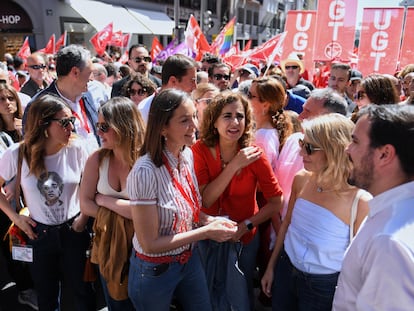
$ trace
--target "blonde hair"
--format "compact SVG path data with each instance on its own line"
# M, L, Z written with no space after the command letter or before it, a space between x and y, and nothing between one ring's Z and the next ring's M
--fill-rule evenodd
M336 113L331 113L314 118L309 120L305 120L302 125L304 132L308 142L316 147L320 147L326 155L326 165L317 177L317 183L335 191L339 191L347 182L351 168L351 163L349 158L345 151L346 147L350 144L351 140L352 131L355 126L353 122L344 116Z

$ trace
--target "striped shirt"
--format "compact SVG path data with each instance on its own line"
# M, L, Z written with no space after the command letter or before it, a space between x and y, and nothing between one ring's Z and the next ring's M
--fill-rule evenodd
M144 205L156 205L158 210L159 222L159 227L158 232L160 236L166 236L188 231L193 229L193 209L184 198L180 191L175 187L171 177L165 165L157 168L147 153L136 162L129 175L127 181L127 190L130 202L132 208L139 208ZM187 193L191 194L191 190L186 177L188 171L195 186L197 199L201 203L201 197L199 193L197 181L194 170L193 159L193 155L191 149L187 147L180 154L179 159L175 158L170 152L163 151L169 163L175 178L182 186ZM162 253L150 254L144 252L137 238L136 234L134 234L133 241L133 245L136 251L150 257L157 257L169 255L177 255L190 248L190 245L185 245L179 248Z

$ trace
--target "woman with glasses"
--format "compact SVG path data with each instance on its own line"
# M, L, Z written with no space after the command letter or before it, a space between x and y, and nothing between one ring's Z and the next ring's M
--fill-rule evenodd
M90 241L89 233L85 229L88 217L80 212L79 187L81 177L88 155L80 140L76 139L73 133L75 119L68 105L61 99L53 95L44 95L33 102L28 114L24 142L12 145L2 156L2 160L0 164L0 184L16 175L21 166L20 182L27 206L30 212L30 217L21 215L9 204L4 195L0 193L0 207L7 216L28 236L27 245L25 249L26 259L30 264L31 275L38 295L38 304L39 310L55 310L60 308L62 282L67 283L62 286L71 288L73 296L66 299L73 302L77 310L95 310L95 300L91 284L83 281L83 276L86 258L86 254ZM56 201L63 203L50 205L44 195L48 197L57 196ZM47 175L56 176L48 179Z
M203 121L203 115L204 111L209 104L215 96L219 94L220 92L218 88L212 84L208 83L200 83L202 84L197 84L197 85L196 89L192 92L192 97L195 103L196 109L197 111L198 127L200 127Z
M303 121L304 139L298 141L301 148L300 154L303 158L304 170L297 173L294 179L287 214L281 225L275 246L267 268L261 282L263 291L272 298L272 310L331 310L337 280L345 252L368 212L367 202L371 197L368 193L349 185L347 181L352 164L345 150L351 141L351 136L354 125L348 118L338 114L328 114Z
M281 191L270 164L265 155L259 147L252 145L253 133L253 122L250 107L246 98L240 94L226 91L215 97L204 112L204 121L200 129L201 138L193 147L195 163L195 168L203 201L203 211L212 216L218 216L228 218L237 223L237 232L231 241L219 244L214 241L207 239L199 243L200 253L203 260L214 310L253 310L254 306L253 279L256 266L256 257L259 245L259 237L257 226L278 213L281 206ZM256 201L256 192L259 186L267 202L260 210Z
M140 150L140 157L132 169L127 180L127 187L135 233L133 239L133 250L131 258L128 289L130 297L137 311L158 310L168 310L174 294L184 310L202 311L212 310L206 281L195 242L205 239L210 239L220 242L230 239L235 233L235 223L227 219L208 216L201 211L201 200L193 164L193 155L189 147L195 142L196 122L194 103L185 92L174 89L165 89L156 96L151 106L143 145Z
M134 73L136 74L131 75L129 80L125 84L122 90L122 95L129 98L133 101L137 107L141 101L145 98L153 94L156 90L156 86L150 79L139 73Z
M93 227L95 235L92 248L91 261L98 264L107 305L109 310L134 310L133 306L128 297L128 281L129 259L132 247L133 226L129 199L127 194L126 185L127 176L138 157L138 152L143 142L144 132L144 125L140 114L131 100L125 97L115 97L100 107L98 115L98 122L96 126L101 140L101 149L93 153L89 158L86 164L80 190L81 211L87 215L96 218Z

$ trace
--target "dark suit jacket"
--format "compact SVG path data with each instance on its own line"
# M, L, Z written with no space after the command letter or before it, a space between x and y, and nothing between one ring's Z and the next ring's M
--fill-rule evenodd
M26 94L31 97L32 97L42 90L35 81L30 78L23 86L20 90L20 92ZM43 81L43 87L46 88L47 86L47 82L45 81Z
M98 112L94 104L90 92L85 92L82 97L84 102L87 117L89 121L92 125L93 131L99 145L100 145L100 140L97 132L96 125L98 118ZM27 117L27 113L30 107L34 100L43 95L48 94L53 94L60 97L56 87L56 79L45 89L35 95L32 99L27 105L25 109L22 122L23 122L23 129L24 131L24 126L26 122Z

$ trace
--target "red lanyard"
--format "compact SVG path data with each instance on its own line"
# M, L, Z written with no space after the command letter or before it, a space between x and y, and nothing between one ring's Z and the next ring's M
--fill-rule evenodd
M187 201L191 208L193 213L194 221L196 223L200 222L199 221L200 203L198 199L197 192L193 183L192 178L186 166L185 169L185 176L188 184L191 190L191 196L187 193L183 187L177 180L174 176L172 170L170 166L167 158L163 154L163 162L172 179L175 188L177 188L180 192L185 200Z
M79 101L80 107L81 108L82 120L80 117L75 111L72 111L72 114L80 121L81 125L87 132L88 133L90 133L90 129L88 124L88 120L84 103L83 99L82 97Z

